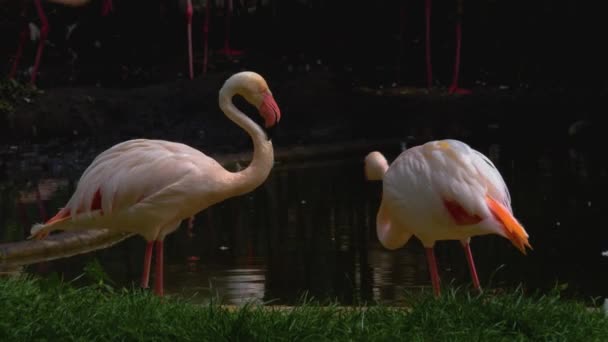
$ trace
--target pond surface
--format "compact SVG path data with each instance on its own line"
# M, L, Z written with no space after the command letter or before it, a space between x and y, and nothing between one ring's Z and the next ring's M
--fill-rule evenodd
M413 239L403 248L393 252L383 249L375 236L375 216L380 200L381 183L368 183L363 176L362 154L290 163L277 163L266 183L249 195L228 200L198 214L190 230L186 221L176 233L167 237L165 245L165 285L167 294L183 296L195 302L204 302L213 296L228 304L240 304L251 300L279 304L294 303L304 295L318 299L335 299L344 304L371 303L403 304L405 290L431 289L424 251L418 240ZM608 249L607 212L608 166L605 160L585 149L571 147L512 149L496 144L474 146L495 161L511 190L514 212L527 229L533 249L525 257L505 239L497 236L474 237L471 244L483 287L514 287L522 283L527 290L548 290L557 283L569 285L566 294L586 299L592 296L604 296L608 283L608 277L604 276L608 260L601 252ZM34 173L28 176L32 184L38 183L39 197L33 186L27 188L14 181L0 186L0 241L22 240L31 224L51 215L67 201L81 170L75 167L69 178L51 178ZM137 235L108 249L83 255L27 266L26 272L41 274L59 273L67 280L76 278L90 261L97 260L115 284L121 286L137 286L140 277L145 241ZM470 278L462 249L457 241L438 242L435 248L443 284L469 286ZM392 151L383 151L391 161L399 152L399 146Z

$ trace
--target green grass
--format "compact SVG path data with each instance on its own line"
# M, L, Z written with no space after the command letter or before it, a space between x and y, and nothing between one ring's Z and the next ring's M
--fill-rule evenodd
M76 287L56 280L25 278L2 278L0 282L0 341L330 341L485 341L608 341L608 319L598 311L590 310L581 303L560 298L558 289L549 295L524 295L522 291L499 294L471 295L459 290L447 291L439 300L425 294L410 294L410 309L374 306L345 309L336 305L320 306L308 301L291 309L275 309L252 305L232 310L215 304L197 305L175 298L158 298L148 292L138 290L114 289L101 281L92 286Z

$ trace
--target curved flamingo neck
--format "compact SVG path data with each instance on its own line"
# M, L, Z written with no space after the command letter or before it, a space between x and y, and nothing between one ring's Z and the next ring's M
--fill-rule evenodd
M241 195L252 191L264 182L268 176L274 163L274 156L273 147L271 142L262 128L235 106L231 99L237 94L234 85L228 85L220 90L219 101L220 107L226 116L249 134L252 139L254 151L252 160L246 168L238 172L228 172L226 179L226 194L229 197Z

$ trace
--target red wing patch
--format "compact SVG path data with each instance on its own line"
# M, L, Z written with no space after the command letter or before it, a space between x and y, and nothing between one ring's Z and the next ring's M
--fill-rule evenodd
M96 210L101 209L101 193L99 188L95 193L91 204L91 210Z
M457 225L470 225L479 223L482 219L477 215L472 215L467 212L458 202L444 199L443 200L444 205L454 220Z
M102 196L99 188L95 193L92 200L90 210L92 211L96 210L100 210L100 214L103 215L103 211L101 207ZM53 217L44 223L46 224L50 224L55 222L66 218L71 216L69 209L63 208ZM78 214L84 211L80 208L76 213Z

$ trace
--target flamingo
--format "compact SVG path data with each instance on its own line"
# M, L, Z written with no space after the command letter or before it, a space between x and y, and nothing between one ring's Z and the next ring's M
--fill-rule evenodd
M470 237L479 235L497 234L508 239L525 255L527 246L531 249L526 231L513 215L509 191L500 173L489 159L463 142L456 140L431 141L404 151L389 165L385 157L378 151L371 152L365 157L364 164L365 176L369 181L383 181L382 200L377 214L376 223L377 236L384 247L391 250L404 246L413 234L419 239L425 248L433 289L436 296L440 296L440 280L434 253L434 243L439 240L460 240L464 249L474 287L479 290L481 289L470 247Z
M74 193L68 202L56 215L43 224L37 224L32 227L30 238L43 239L56 229L62 231L102 228L141 235L147 241L141 283L142 288L148 287L153 244L156 252L155 286L154 293L163 296L163 243L165 236L175 231L183 219L192 217L198 212L218 202L253 191L266 180L273 166L274 155L271 140L263 129L234 105L232 101L233 96L240 95L257 108L264 121L265 129L272 129L281 119L280 110L264 78L255 72L244 71L235 74L226 80L219 93L219 106L227 117L247 132L253 140L253 159L247 168L237 172L231 172L225 169L216 161L198 150L184 144L161 140L135 139L117 144L98 155L82 175Z
M35 86L37 75L37 71L39 67L45 43L50 29L48 21L42 5L42 0L34 0L34 4L41 23L40 35L36 54L30 78L30 85ZM14 57L12 66L8 76L11 80L15 76L22 53L26 38L30 29L26 23L20 33L18 47ZM59 4L70 7L81 7L88 4L91 0L44 0L48 2ZM105 16L113 9L112 0L103 0L102 9L102 15ZM21 16L25 17L27 10L27 5L24 5Z

